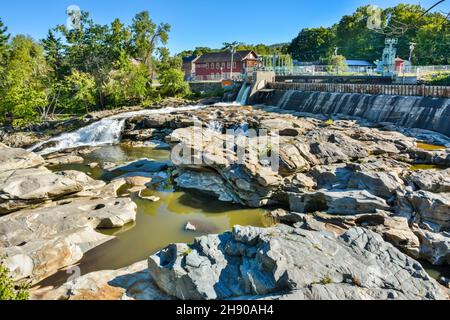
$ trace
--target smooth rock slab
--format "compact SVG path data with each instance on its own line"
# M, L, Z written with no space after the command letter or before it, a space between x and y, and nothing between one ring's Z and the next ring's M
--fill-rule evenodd
M45 168L31 168L27 169L20 169L12 171L0 172L0 215L9 213L26 207L35 204L44 202L48 200L55 199L71 194L82 191L84 187L80 183L60 175L55 174Z
M113 238L105 236L94 230L98 228L114 228L121 227L136 220L136 204L127 198L103 200L74 199L57 202L48 207L31 210L24 210L0 218L0 255L7 255L6 263L12 271L16 280L30 277L34 283L43 279L54 273L61 268L71 265L79 261L87 251Z
M14 170L19 169L23 169L37 167L44 164L44 159L40 156L32 152L23 149L11 148L5 146L0 149L0 172Z
M158 286L169 295L182 299L196 299L256 298L269 295L275 298L281 295L294 298L299 295L306 299L444 299L440 286L425 271L419 263L408 257L388 243L384 242L381 236L365 229L353 228L337 238L333 233L301 230L281 225L273 228L265 229L249 227L235 227L233 232L220 235L212 235L198 238L192 246L181 244L172 245L149 258L149 271Z
M141 261L129 267L113 271L101 271L88 274L71 281L56 289L50 288L44 288L32 291L32 299L37 300L170 300L171 298L160 291L154 283L147 269L148 265L147 261Z
M82 157L74 155L59 155L54 157L50 157L46 159L46 165L52 166L54 165L73 164L80 164L84 162L84 160Z

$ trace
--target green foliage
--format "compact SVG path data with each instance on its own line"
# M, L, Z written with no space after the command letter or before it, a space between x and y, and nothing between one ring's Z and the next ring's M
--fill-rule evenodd
M328 71L331 72L335 72L339 74L344 72L348 71L348 66L346 62L346 58L344 56L340 55L334 55L327 61L328 67Z
M145 100L152 95L151 77L148 68L144 65L140 63L133 63L128 60L126 60L113 71L106 86L106 93L111 104L116 107L120 106L138 104L144 104Z
M163 96L180 97L184 97L190 94L190 89L188 83L184 81L184 73L182 70L174 69L169 69L164 71L160 74L159 81L161 85L160 91Z
M449 65L450 63L450 22L444 23L440 20L435 23L431 22L419 28L416 39L417 45L415 56L419 58L416 60L422 64L431 65Z
M423 80L429 85L446 86L450 86L450 73L448 72L441 72L443 73L431 74L429 75Z
M4 72L4 78L1 90L2 98L0 101L0 110L2 116L9 115L13 116L13 124L19 126L35 120L38 113L38 108L46 104L46 93L45 81L48 70L41 46L28 37L18 35L13 40L8 55L8 60Z
M184 96L190 94L188 85L180 79L182 63L181 57L172 57L165 47L169 39L170 25L165 23L155 24L146 10L137 14L129 27L116 18L111 24L105 25L95 23L86 12L82 12L79 28L69 29L63 24L49 31L47 37L39 43L28 37L19 35L10 42L7 29L0 20L0 114L0 122L9 122L15 125L25 125L36 121L52 119L57 114L82 114L95 110L136 104L149 105L168 96ZM162 86L158 89L151 83L154 78L160 78Z
M3 263L4 262L0 261L0 301L21 300L29 300L28 286L15 283L15 281L11 278L9 270Z
M324 277L320 282L320 284L324 285L328 285L333 283L332 279L328 276L326 277Z
M337 25L333 27L336 37L335 46L339 47L339 53L349 58L358 59L364 59L369 61L373 61L380 59L384 46L384 36L372 30L367 27L367 21L369 17L368 6L364 6L357 9L354 14L344 16Z
M343 16L340 21L330 28L323 28L303 29L297 37L293 39L288 49L295 59L303 61L328 61L335 48L338 47L339 53L350 59L363 59L369 61L374 61L381 58L386 36L368 28L367 23L370 13L369 6L361 6L353 14ZM399 4L394 7L384 9L381 13L382 27L386 29L393 28L398 28L404 31L398 38L397 55L408 60L410 52L410 42L416 42L416 48L412 63L426 65L450 64L450 58L448 54L450 50L450 23L442 13L436 12L425 13L426 9L419 5Z
M66 87L64 88L68 98L67 102L70 104L72 111L77 112L81 112L84 110L87 114L91 108L95 103L96 84L93 76L87 73L82 72L74 70L65 80Z
M336 37L334 31L330 28L319 27L321 28L303 29L296 38L294 38L287 50L292 54L293 58L302 61L318 61L322 59L328 59L333 53Z

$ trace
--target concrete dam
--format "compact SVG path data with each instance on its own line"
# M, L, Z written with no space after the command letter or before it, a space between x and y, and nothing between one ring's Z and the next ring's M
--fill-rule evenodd
M328 115L341 115L362 118L375 123L388 122L403 127L424 129L433 131L450 136L450 98L439 98L415 96L383 95L356 93L344 93L286 90L262 90L255 93L251 98L251 103L276 106L282 109L305 113Z

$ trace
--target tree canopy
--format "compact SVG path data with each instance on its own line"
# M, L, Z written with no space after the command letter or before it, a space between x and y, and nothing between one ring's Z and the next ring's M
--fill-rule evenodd
M138 104L148 105L167 96L184 96L189 94L189 89L182 76L180 57L172 57L166 46L169 39L170 25L166 23L157 24L151 18L148 11L137 13L129 27L118 19L107 25L98 24L92 20L87 12L82 12L79 26L70 29L65 25L59 25L49 31L45 39L38 42L28 36L18 35L11 39L0 18L0 87L0 121L7 121L15 125L22 125L51 118L57 114L80 114L96 110ZM158 81L163 85L157 86L154 81ZM166 88L173 85L174 89Z
M323 27L301 30L298 36L289 45L288 50L295 59L302 61L328 61L334 53L337 47L337 53L351 59L363 59L371 62L380 59L383 51L385 38L390 37L398 38L397 55L405 60L409 58L411 41L417 45L413 58L414 63L423 65L450 64L450 34L449 30L450 22L445 15L438 12L427 12L421 5L399 4L397 6L384 9L380 11L381 30L377 31L368 28L368 19L371 19L373 14L371 5L360 7L351 15L346 15L336 24L328 28Z

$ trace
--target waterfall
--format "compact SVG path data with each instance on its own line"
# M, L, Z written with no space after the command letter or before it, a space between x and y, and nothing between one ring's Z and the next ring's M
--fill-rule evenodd
M294 90L290 90L285 92L282 98L279 102L278 107L282 109L284 109L285 108L287 104L290 100L292 96L295 92Z
M76 131L68 133L65 133L59 136L43 142L31 148L30 151L36 151L40 154L44 155L68 149L86 146L99 146L119 143L121 138L121 134L125 125L126 120L133 117L157 114L166 114L181 111L190 111L206 107L204 106L189 106L176 108L170 107L161 109L143 110L135 112L124 113L100 120Z
M250 93L251 87L251 85L247 83L244 83L242 87L239 92L239 93L235 102L241 105L245 105L246 104Z

